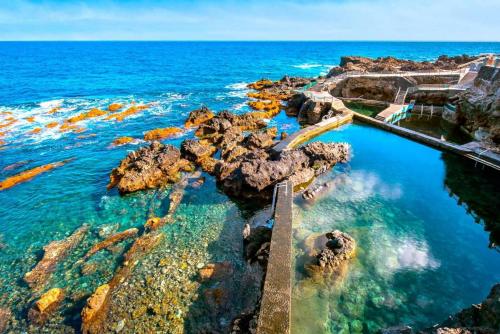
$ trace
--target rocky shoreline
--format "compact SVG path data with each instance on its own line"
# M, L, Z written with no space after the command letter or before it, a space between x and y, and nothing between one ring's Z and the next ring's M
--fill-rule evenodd
M229 298L225 289L235 268L227 261L209 263L198 254L193 261L157 253L157 248L166 237L162 227L178 223L173 218L187 187L198 188L206 181L201 171L213 176L220 190L237 201L250 201L260 204L269 203L275 185L285 180L291 181L295 190L304 185L303 197L311 201L321 194L328 184L313 188L307 187L315 178L350 159L350 146L346 143L329 144L316 142L278 152L271 149L289 134L267 126L267 122L283 110L303 125L316 124L333 109L330 102L316 102L297 91L303 87L326 78L311 79L285 77L275 82L263 79L249 85L249 106L253 111L243 115L224 110L216 113L205 106L190 112L184 127L195 131L195 138L183 140L179 148L157 141L181 130L167 128L149 133L145 138L151 143L128 154L110 174L108 189L116 188L121 196L142 190L171 188L166 216L151 215L141 226L103 234L98 242L86 248L81 259L75 263L84 277L96 270L88 260L103 249L122 253L121 262L113 272L109 281L99 286L81 307L81 332L87 333L120 332L147 317L156 319L153 327L140 327L145 333L162 328L176 333L185 328L182 317L189 307L180 298L197 298L196 291L202 283L211 283L210 289L204 290L204 300L218 313L226 312L224 301ZM52 287L42 294L58 264L80 244L88 231L88 226L83 225L67 238L49 243L44 249L44 257L23 278L34 294L27 315L30 326L42 327L62 306L70 291ZM451 98L458 106L455 122L464 126L486 143L496 148L500 144L499 101L499 73L480 73L472 88ZM417 333L496 333L500 328L500 285L495 285L487 299L481 305L474 305L436 326ZM414 62L387 57L374 60L360 57L343 57L339 65L328 72L327 79L350 71L371 72L386 72L452 69L476 59L468 56L450 57L442 56L435 62ZM313 256L307 270L313 280L326 275L334 281L347 273L349 260L355 256L357 244L352 237L340 231L333 231L321 236L323 249ZM384 105L393 99L398 83L394 80L371 80L355 79L328 88L332 95L370 105ZM251 227L247 223L241 233L245 259L250 265L259 264L253 277L262 286L268 259L272 229L265 226ZM166 275L181 263L194 262L186 264L179 280L187 286L173 286L177 283L149 276L142 280L131 275L139 267L146 256L152 256L156 262L146 270L159 270ZM254 308L219 326L233 333L254 333L258 318L259 296L252 296ZM144 294L140 301L126 310L121 308L127 303L129 289L138 289ZM9 330L12 314L9 309L0 308L0 331ZM414 333L408 326L382 330L383 334ZM443 96L434 95L428 101L444 103ZM159 302L152 307L148 298L158 298ZM116 145L126 144L132 141L124 137ZM197 277L198 281L189 283L190 277ZM122 243L128 243L128 247L116 247ZM433 83L443 83L435 77Z

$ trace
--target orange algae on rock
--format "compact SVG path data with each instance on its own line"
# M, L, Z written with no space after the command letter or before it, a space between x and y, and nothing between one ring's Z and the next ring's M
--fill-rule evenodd
M271 87L273 84L274 83L270 80L266 79L262 79L260 80L255 82L248 85L247 86L248 88L257 90L261 90L265 88Z
M59 123L57 122L51 122L47 124L46 123L46 128L53 128L57 126L58 126Z
M6 123L0 124L0 129L3 128L7 127L16 123L17 121L17 120L11 117L10 117L6 119L7 121Z
M32 134L36 134L40 133L42 129L40 127L36 127L38 128L35 128L28 133Z
M117 103L113 103L108 106L108 111L113 112L118 110L122 108L123 108L123 104Z
M65 123L62 124L59 130L61 131L59 132L67 132L71 131L76 133L80 133L86 130L83 128L77 125L71 124L65 122Z
M54 107L48 111L48 114L53 114L57 112L62 108L60 107Z
M66 120L65 122L70 123L77 123L77 122L91 118L99 117L107 114L107 112L103 110L96 108L92 108L90 111L77 115Z
M215 116L212 111L205 106L203 106L199 109L191 111L186 121L185 122L185 127L187 128L197 126L201 124L206 122Z
M150 141L163 139L171 137L180 133L182 133L182 130L178 128L172 127L170 128L160 128L152 130L149 131L145 133L144 138L145 140Z
M64 291L60 288L52 288L42 295L35 303L28 313L28 318L31 323L35 324L40 326L44 324L54 311L57 309L64 298Z
M147 105L134 105L122 112L113 114L108 116L106 119L108 120L112 120L114 119L118 121L122 121L127 117L135 114L141 111L149 108L149 106Z
M82 332L85 333L93 332L91 328L93 322L96 322L96 318L102 315L101 309L105 308L110 290L111 288L109 284L103 284L97 288L93 294L89 297L85 306L82 311L81 315L82 321Z
M35 120L34 116L32 116L24 118L29 122L31 123L35 121Z
M0 182L0 191L10 188L20 183L28 181L40 174L48 171L55 168L62 166L70 160L61 161L33 168L34 169L27 170L15 175L8 178Z
M32 270L24 275L24 280L32 289L37 291L43 288L55 270L57 264L65 258L73 248L77 246L83 238L88 230L88 225L83 225L67 238L62 240L54 241L43 247L44 253L43 257Z
M139 232L137 228L131 228L121 232L117 233L94 245L86 254L83 258L87 259L99 251L107 248L113 245L129 238L136 237Z
M112 144L115 146L119 146L127 144L134 141L135 139L133 137L129 137L123 136L125 137L120 137L114 140Z

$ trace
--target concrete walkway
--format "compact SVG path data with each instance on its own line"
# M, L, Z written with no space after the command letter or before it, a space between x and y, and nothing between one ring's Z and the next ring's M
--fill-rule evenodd
M262 294L261 304L258 321L257 334L286 334L290 333L291 323L291 286L292 264L292 214L293 186L290 181L286 181L277 185L277 198L272 235L269 258L266 273L266 277Z

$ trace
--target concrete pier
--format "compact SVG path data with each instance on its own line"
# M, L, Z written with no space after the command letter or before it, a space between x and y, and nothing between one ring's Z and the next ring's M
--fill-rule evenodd
M278 188L273 229L268 263L266 277L262 294L261 304L257 330L257 334L286 334L290 333L291 323L291 302L292 246L292 209L293 187L290 181L286 181L277 185Z

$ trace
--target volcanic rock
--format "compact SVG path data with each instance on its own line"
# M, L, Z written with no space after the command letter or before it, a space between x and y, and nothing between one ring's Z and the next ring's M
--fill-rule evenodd
M137 236L139 232L137 228L131 228L121 232L117 233L94 245L86 254L83 258L87 259L99 251L107 248L113 245L129 238L132 238Z
M165 184L176 182L179 178L179 174L180 170L185 170L189 166L181 157L180 151L172 145L164 145L158 142L154 142L149 146L143 147L129 154L125 159L121 161L120 165L111 172L108 190L116 186L121 194L130 193L136 191L145 189L156 188Z
M246 236L244 239L244 251L245 259L251 263L257 261L265 268L267 265L269 255L270 245L272 234L272 229L268 227L264 226L258 226L258 227L250 229L250 231L246 231Z
M352 237L347 234L337 230L325 234L328 240L326 246L317 256L318 265L326 271L334 271L338 267L344 262L349 259L353 257L355 253L356 243Z
M185 122L185 127L187 128L191 127L198 126L203 123L214 117L214 113L205 106L203 106L199 109L198 109L191 111L186 121Z
M212 156L217 150L216 146L201 143L200 141L192 139L187 139L182 142L181 147L181 153L183 157L191 161L196 162L199 160Z

